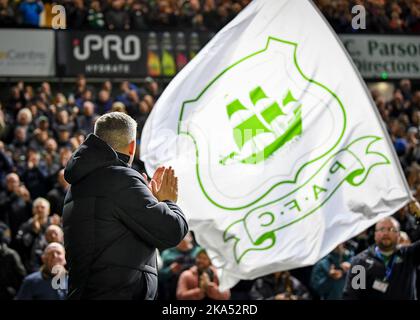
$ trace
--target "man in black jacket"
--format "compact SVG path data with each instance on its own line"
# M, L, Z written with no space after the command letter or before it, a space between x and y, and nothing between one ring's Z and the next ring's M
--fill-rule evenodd
M417 300L416 287L416 269L420 264L420 240L409 246L397 248L400 231L400 226L397 220L391 217L387 217L376 224L375 229L375 246L369 248L354 257L352 261L350 270L347 277L344 292L343 299L359 299L388 300L392 299L405 300Z
M125 113L113 112L102 116L96 121L94 131L74 153L65 170L65 178L71 185L65 199L63 218L65 246L69 271L69 299L155 299L157 290L156 248L160 250L176 246L188 232L188 226L182 211L175 203L177 199L177 179L172 168L159 167L150 182L131 167L136 146L136 122Z

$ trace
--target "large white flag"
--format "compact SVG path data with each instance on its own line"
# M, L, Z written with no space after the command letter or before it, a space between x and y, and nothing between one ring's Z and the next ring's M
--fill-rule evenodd
M224 288L232 286L240 279L251 279L273 272L313 264L340 243L356 235L382 218L395 212L410 201L410 193L386 131L364 84L335 34L312 3L307 0L255 0L215 36L206 46L173 80L159 99L145 126L141 142L141 156L150 175L159 164L171 164L176 170L180 182L179 203L186 214L200 244L209 250L215 264L221 272L221 283Z

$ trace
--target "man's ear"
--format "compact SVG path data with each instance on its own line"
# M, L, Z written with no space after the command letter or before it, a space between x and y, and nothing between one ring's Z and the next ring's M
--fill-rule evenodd
M136 141L134 140L130 142L129 147L129 152L130 156L133 155L134 155L136 147Z

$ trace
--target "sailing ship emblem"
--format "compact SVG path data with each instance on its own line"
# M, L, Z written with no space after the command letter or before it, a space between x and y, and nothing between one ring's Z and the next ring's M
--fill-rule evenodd
M287 91L280 105L276 100L268 97L262 88L259 86L249 92L249 98L253 105L251 108L245 107L238 98L227 104L226 109L228 117L233 127L233 137L238 150L232 152L220 160L221 165L225 165L232 162L236 163L238 162L246 164L256 164L265 160L271 155L289 142L298 137L302 134L301 104L295 98L290 90Z

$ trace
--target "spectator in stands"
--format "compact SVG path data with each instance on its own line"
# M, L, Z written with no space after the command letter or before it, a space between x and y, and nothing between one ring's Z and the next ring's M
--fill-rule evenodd
M45 234L45 239L47 244L49 244L55 242L62 244L64 243L64 235L63 231L60 226L56 225L51 225L46 229Z
M63 245L59 243L53 242L47 246L42 255L42 261L43 263L40 271L36 271L25 278L19 291L16 297L17 300L62 300L66 299L67 291L67 273L65 269L66 262L65 255L65 251Z
M310 295L307 289L301 284L299 280L290 275L289 271L283 271L281 272L276 272L272 274L256 279L250 293L251 298L255 300L305 300L310 299Z
M326 300L336 300L341 299L347 273L349 271L350 265L349 261L351 257L350 252L345 248L344 244L340 244L329 254L314 265L311 277L311 286L321 299Z
M9 28L14 26L16 21L15 20L15 13L12 6L9 2L9 0L0 0L0 27L4 27Z
M40 264L40 258L45 241L44 234L48 226L52 224L60 224L61 222L60 217L56 215L50 216L50 204L45 198L37 198L33 203L33 217L20 226L16 239L19 245L19 251L27 272L32 272L36 271Z
M397 248L399 240L400 226L397 220L391 217L387 217L377 223L375 229L375 245L364 251L352 259L352 266L360 266L364 268L364 273L365 277L361 280L364 285L363 289L355 287L353 279L356 275L355 273L348 273L344 294L344 299L374 299L372 300L394 299L411 300L416 299L416 289L415 285L416 269L420 264L420 241L415 242L409 246Z
M103 89L98 93L98 98L96 102L96 113L100 115L102 115L110 111L112 107L113 101L111 97L111 92L107 90Z
M14 250L9 248L8 245L10 242L11 237L10 230L6 224L0 222L0 300L12 300L20 286L23 279L26 274L25 269L22 264L18 253Z
M51 212L54 213L59 214L57 215L62 216L64 201L65 196L67 191L69 187L69 185L65 179L64 178L64 169L62 169L58 172L57 177L57 183L54 188L50 191L49 191L47 195L47 199L49 200L51 207Z
M109 30L128 30L130 27L130 20L129 15L127 11L124 7L124 0L115 0L111 2L111 7L106 11L105 15L105 19L107 26Z
M32 205L29 191L21 184L19 176L15 173L11 173L6 176L6 190L0 192L0 220L10 227L12 239L16 237L19 227L31 217L31 213Z
M40 23L40 16L44 8L42 1L34 0L23 0L20 5L19 8L19 12L21 15L22 19L22 23L24 26L33 27L39 27Z
M182 272L194 266L197 247L194 245L192 237L189 232L186 237L179 243L177 247L164 250L161 254L162 263L163 263L162 267L159 271L159 280L161 285L159 298L165 300L175 300L178 280L179 277Z
M87 17L88 13L83 0L75 0L68 3L67 2L66 11L67 18L66 21L67 23L69 28L74 29L81 29L87 25Z
M19 174L22 178L22 180L29 191L32 197L35 198L45 195L48 189L48 169L45 162L41 160L40 153L36 150L32 149L28 149L26 160L26 162L23 167L19 167L18 170Z
M139 1L134 1L134 2L130 11L130 25L132 30L147 30L148 28L148 7L144 4L146 3L142 3Z
M90 6L87 16L87 21L89 28L94 29L104 29L105 27L105 21L104 14L102 10L100 1L98 0L92 0Z
M84 102L83 107L82 114L77 117L77 125L78 129L86 135L90 134L88 133L93 133L94 125L95 122L98 116L95 112L95 107L93 103L89 101L85 101L87 102Z
M0 186L2 181L4 181L6 174L10 173L13 169L13 164L14 166L13 160L9 153L5 150L5 146L3 142L1 140L0 143Z
M204 249L201 249L197 251L196 256L195 265L189 269L181 273L177 287L176 295L178 300L228 300L230 297L230 290L222 291L219 288L219 281L217 275L216 270L212 265L211 261Z
M407 234L410 240L414 242L418 240L420 240L420 226L416 223L416 219L413 215L409 213L409 208L406 206L399 210L394 216L394 218L398 221L400 225L400 229Z

